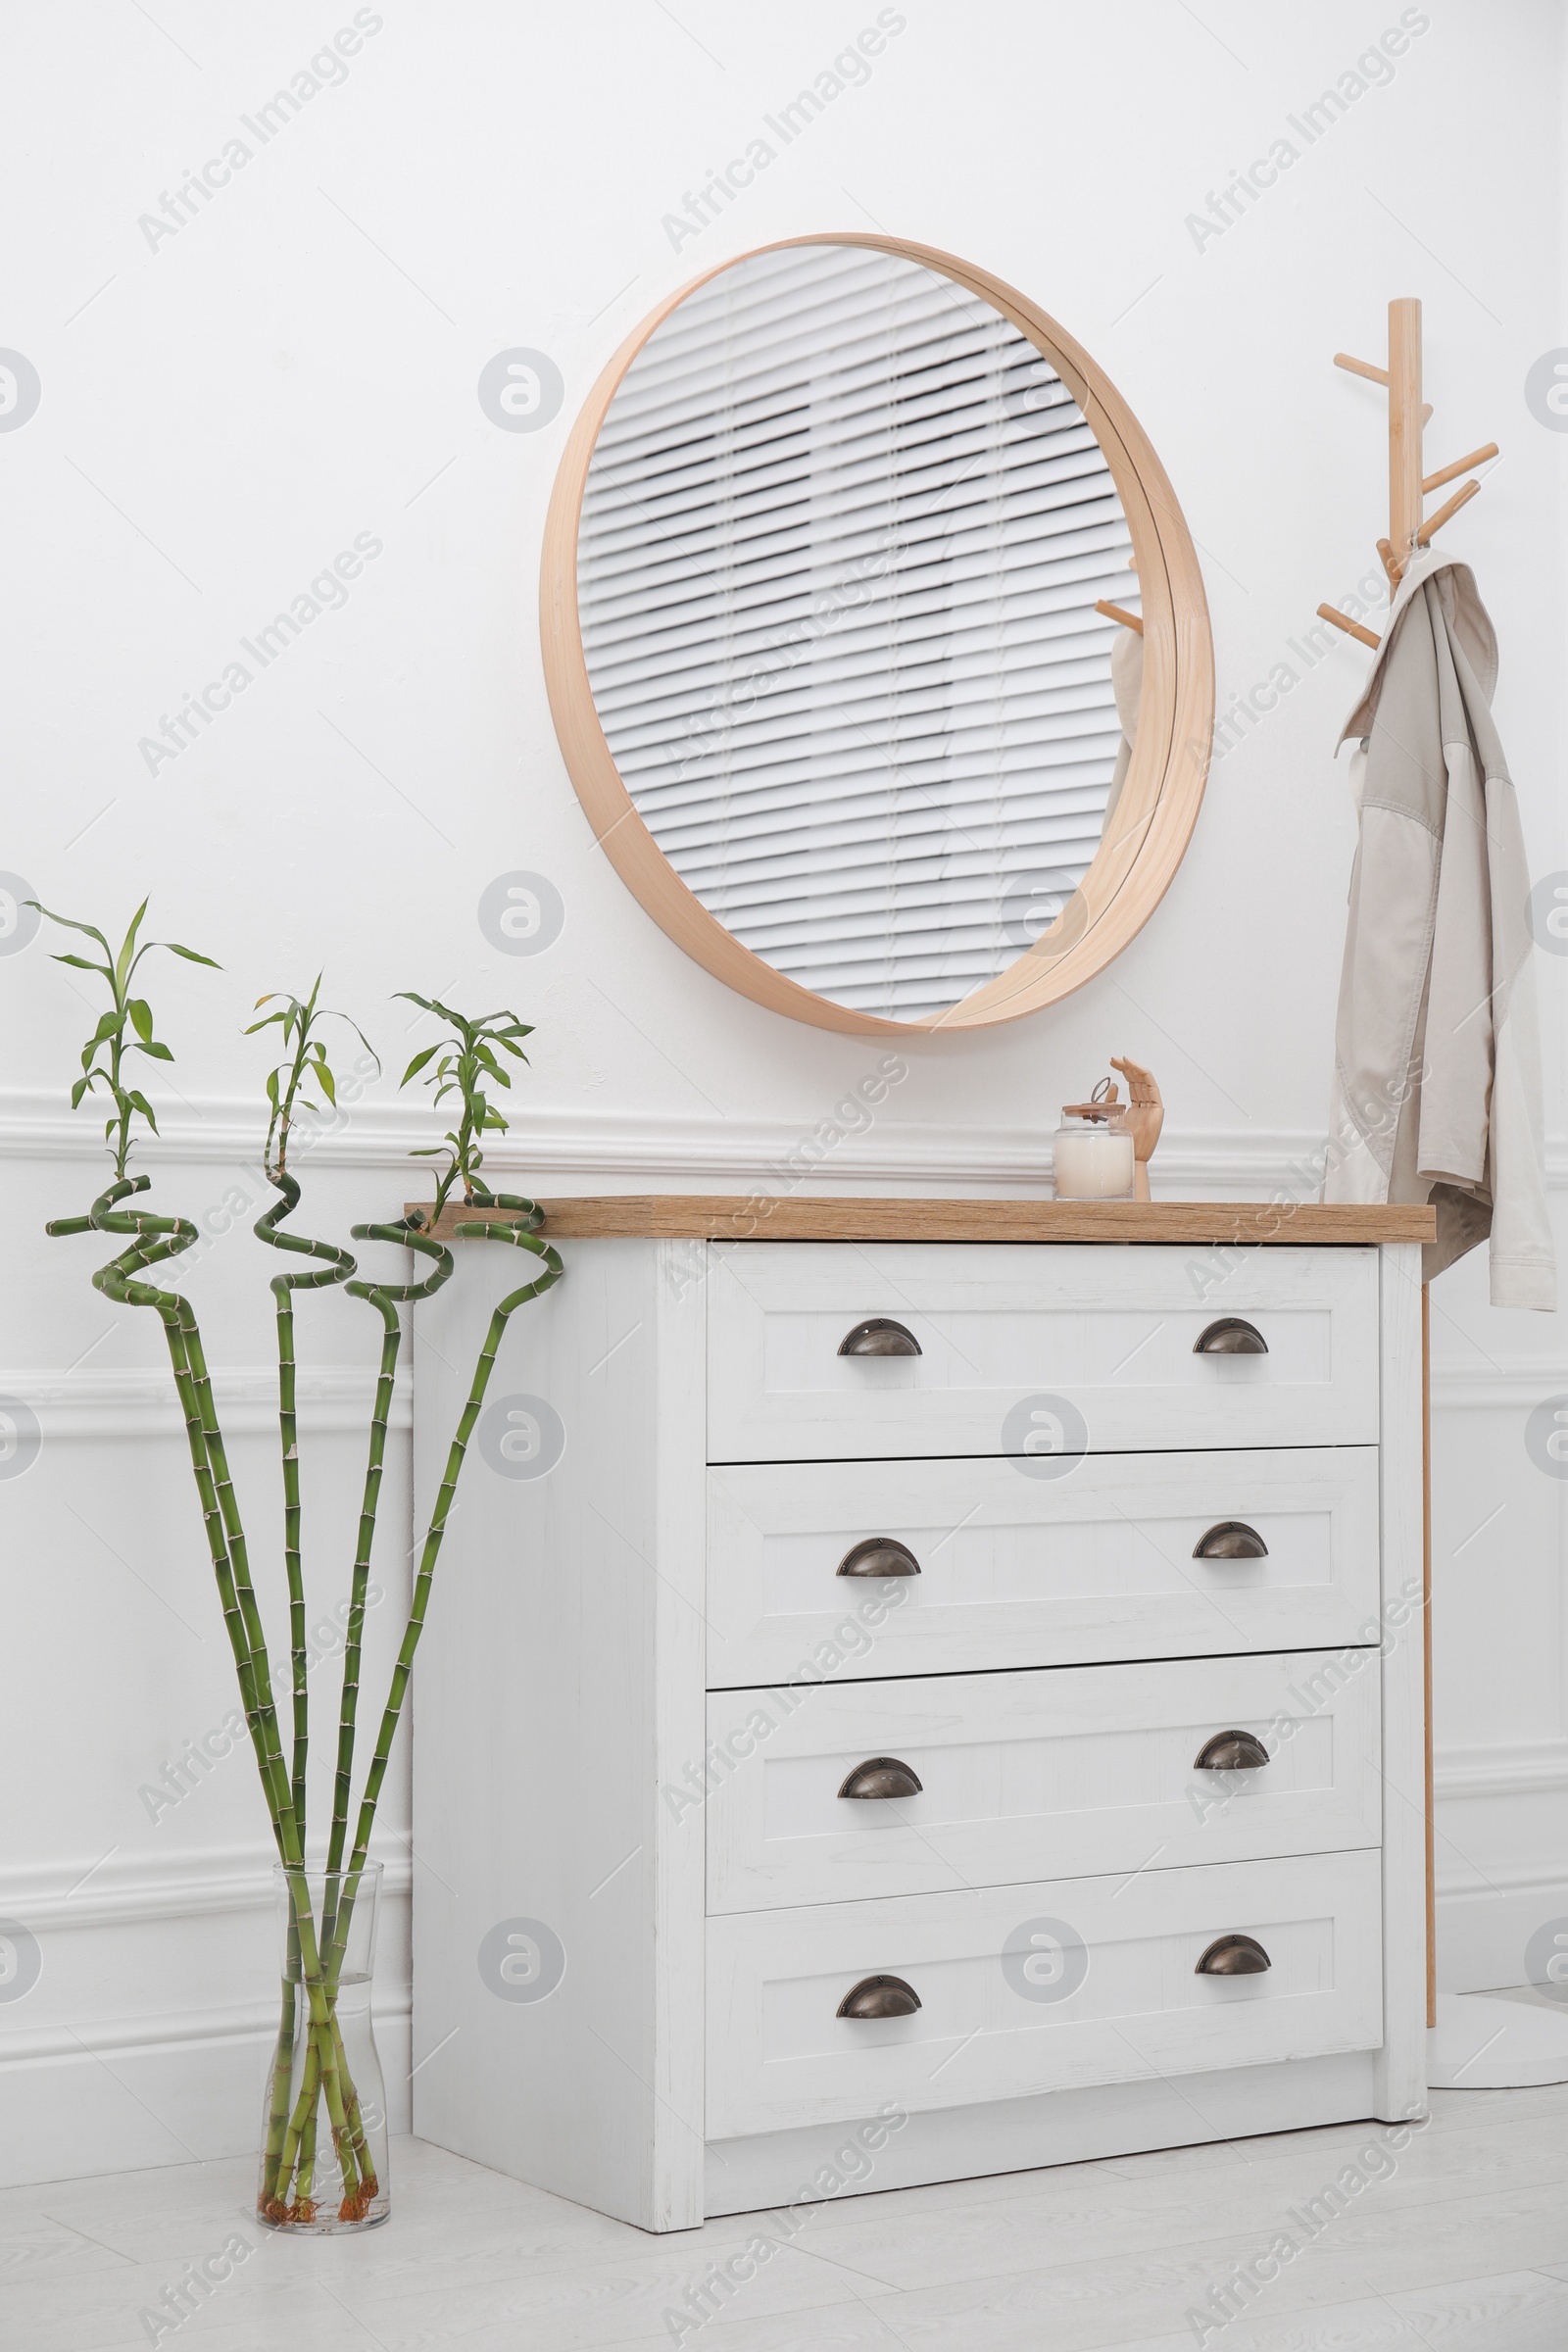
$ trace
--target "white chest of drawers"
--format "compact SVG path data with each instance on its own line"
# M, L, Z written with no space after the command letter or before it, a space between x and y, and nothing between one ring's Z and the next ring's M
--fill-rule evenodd
M755 1241L756 1204L672 1199L553 1204L568 1279L514 1320L491 1385L434 1591L415 1688L415 2130L454 2150L655 2230L793 2200L865 2118L894 2119L854 2186L873 2188L1422 2108L1425 2006L1419 1211L1140 1206L866 1201L779 1203ZM415 1424L417 1516L426 1516L500 1274L496 1253L471 1245L417 1329ZM876 1321L892 1353L843 1351L858 1326Z

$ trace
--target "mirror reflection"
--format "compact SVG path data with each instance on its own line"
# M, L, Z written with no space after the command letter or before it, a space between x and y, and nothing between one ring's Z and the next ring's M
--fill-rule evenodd
M1067 387L1040 350L988 302L918 263L874 249L826 243L767 251L724 269L680 302L648 340L614 392L589 466L578 544L578 613L595 707L620 777L660 849L709 912L771 966L839 1004L897 1019L927 1019L960 1002L1047 933L1046 953L1066 949L1085 927L1080 884L1125 778L1142 688L1142 637L1096 607L1139 611L1128 525L1104 456Z

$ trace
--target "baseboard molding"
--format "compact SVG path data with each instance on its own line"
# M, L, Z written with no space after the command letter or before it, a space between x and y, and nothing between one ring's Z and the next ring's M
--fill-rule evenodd
M0 2186L17 2186L243 2155L259 2147L265 2074L276 2028L276 2010L199 2011L192 2019L141 2021L142 2032L109 2040L89 2027L69 2050L36 2055L3 2069L6 2131L0 2137ZM376 2040L383 2071L389 2128L395 2132L409 2131L412 2030L409 1988L395 1985L374 2007Z
M1513 1988L1527 1983L1525 1954L1532 1936L1549 1921L1568 1923L1568 1877L1561 1872L1490 1870L1484 1883L1439 1883L1437 1889L1437 1948L1440 1990L1456 1993Z

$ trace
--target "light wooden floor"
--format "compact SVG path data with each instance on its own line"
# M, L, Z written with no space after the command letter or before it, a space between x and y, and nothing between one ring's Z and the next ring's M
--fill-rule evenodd
M743 2217L661 2241L414 2141L394 2143L392 2221L362 2240L280 2242L258 2229L248 2208L252 2166L238 2159L0 2193L0 2345L8 2352L128 2352L155 2339L143 2313L236 2231L256 2249L190 2318L155 2340L214 2352L548 2352L699 2344L708 2352L1191 2352L1199 2334L1187 2315L1241 2263L1262 2253L1298 2213L1383 2134L1363 2126L842 2200L814 2211L805 2230L708 2322L671 2330L689 2285L764 2225ZM1568 2087L1434 2095L1434 2122L1400 2156L1358 2166L1374 2178L1240 2317L1202 2339L1228 2352L1563 2352L1568 2343Z

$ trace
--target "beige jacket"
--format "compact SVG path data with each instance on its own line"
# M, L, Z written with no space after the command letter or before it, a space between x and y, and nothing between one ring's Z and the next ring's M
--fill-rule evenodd
M1433 1202L1438 1212L1438 1239L1424 1253L1428 1280L1489 1236L1492 1303L1551 1311L1555 1305L1554 1255L1546 1203L1535 979L1527 912L1530 885L1517 804L1490 709L1496 672L1495 636L1468 566L1428 550L1417 554L1401 580L1365 690L1340 740L1360 739L1359 841L1352 875L1336 1035L1336 1066L1324 1198L1331 1201Z
M1117 625L1110 655L1110 678L1122 733L1104 812L1102 839L1112 839L1111 821L1128 772L1139 721L1144 670L1144 642L1142 634Z

